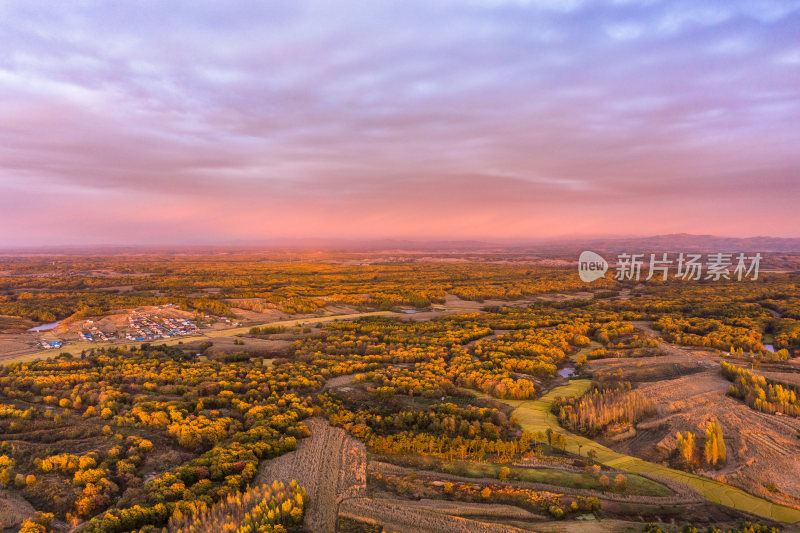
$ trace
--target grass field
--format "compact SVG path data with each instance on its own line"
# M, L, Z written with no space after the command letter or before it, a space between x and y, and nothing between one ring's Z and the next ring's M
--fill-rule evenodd
M583 347L573 354L569 358L572 362L576 362L580 357L584 356L588 358L589 354L594 350L598 348L602 347L602 345L595 341L591 341L589 345Z
M555 397L581 395L591 387L591 380L572 380L569 385L558 387L536 400L501 400L515 408L513 414L524 429L535 432L544 430L548 427L568 437L567 452L584 454L593 449L597 454L596 460L607 466L638 474L650 474L684 483L700 491L708 501L770 519L786 523L800 523L800 510L776 504L749 494L737 488L716 481L619 453L587 438L573 434L561 428L555 415L550 412L550 405Z

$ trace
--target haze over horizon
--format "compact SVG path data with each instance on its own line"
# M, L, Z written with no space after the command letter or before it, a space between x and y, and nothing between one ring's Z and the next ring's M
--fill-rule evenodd
M0 3L0 179L0 247L85 244L160 245L253 242L277 238L535 239L569 236L689 234L799 237L800 103L800 1L744 1L702 5L689 1L663 2L508 1L352 2L350 10L324 1L272 2L232 6L209 1L65 4L15 0Z

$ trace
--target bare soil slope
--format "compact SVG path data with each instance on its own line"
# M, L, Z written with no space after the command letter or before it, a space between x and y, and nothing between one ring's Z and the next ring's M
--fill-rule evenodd
M670 380L641 384L639 390L656 402L659 413L657 420L640 424L636 438L621 443L616 447L656 461L664 460L675 447L675 435L677 431L693 431L702 441L707 421L716 417L722 425L727 449L727 464L722 470L705 472L709 476L775 502L796 506L800 505L800 441L798 437L800 421L789 417L766 414L751 409L742 402L726 395L730 383L720 376L716 369ZM779 492L772 493L765 488L775 481ZM782 476L775 476L774 472L782 472Z
M6 490L0 490L0 530L17 526L19 526L23 520L34 515L35 510L25 499L18 495Z

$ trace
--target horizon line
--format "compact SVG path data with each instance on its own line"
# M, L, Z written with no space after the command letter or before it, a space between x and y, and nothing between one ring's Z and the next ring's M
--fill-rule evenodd
M436 245L482 247L523 247L613 241L665 239L711 239L741 241L766 240L782 242L799 241L795 244L800 245L800 236L792 237L781 237L766 235L744 236L680 233L668 233L666 234L612 234L608 235L537 237L523 238L492 238L402 237L375 237L367 238L351 237L279 237L256 240L243 240L224 242L172 243L168 242L108 243L97 243L79 244L75 243L59 244L54 243L23 245L7 245L0 243L0 251L6 252L65 251L116 249L150 250L159 249L190 250L203 248L220 249L241 249L269 251L282 251L275 248L283 248L325 251L338 251L330 248L353 247L376 247L370 251L378 251L382 246L391 249L395 246L406 251L413 251L413 246L432 246Z

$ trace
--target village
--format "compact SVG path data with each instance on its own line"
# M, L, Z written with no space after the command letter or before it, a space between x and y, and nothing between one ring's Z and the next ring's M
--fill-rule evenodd
M112 342L119 339L131 341L151 341L200 334L201 329L215 323L227 327L238 327L240 323L227 317L214 315L192 316L180 310L173 303L159 306L135 309L108 316L89 319L62 328L57 338L40 338L37 342L37 348L45 350L59 349L74 340L84 342Z
M130 330L125 337L128 340L146 340L165 339L170 337L197 334L199 329L195 323L188 319L159 317L134 311L128 318Z

